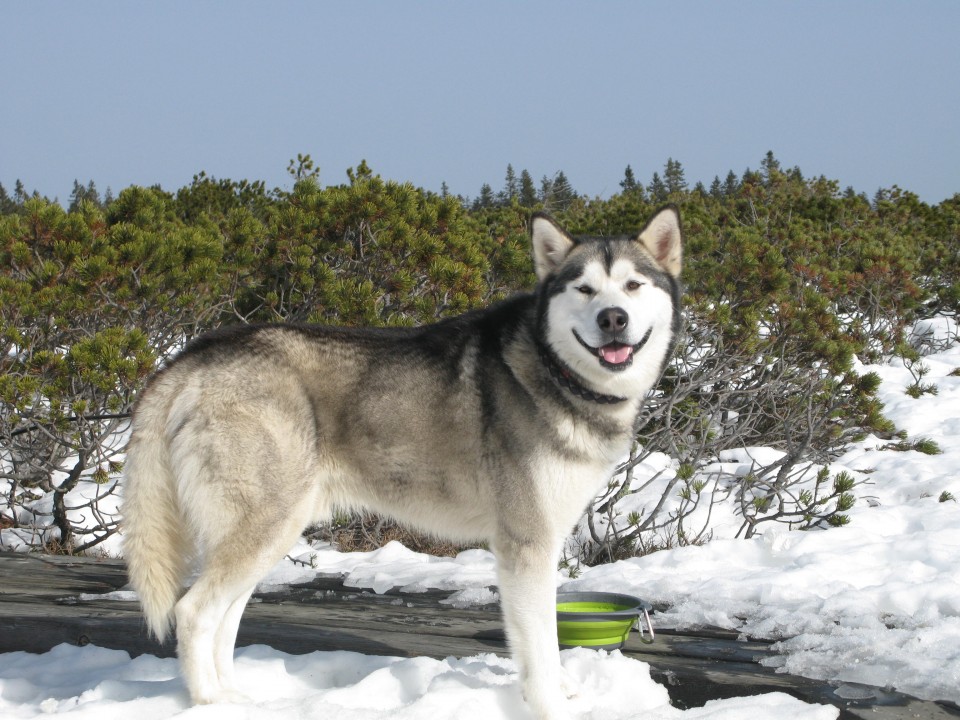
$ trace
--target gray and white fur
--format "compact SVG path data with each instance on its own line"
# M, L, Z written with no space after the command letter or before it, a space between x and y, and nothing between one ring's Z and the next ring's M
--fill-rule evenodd
M636 237L573 238L544 213L535 214L530 223L537 288L488 308L415 329L354 329L299 325L239 326L202 335L151 380L137 403L124 471L124 554L150 630L162 641L175 625L182 672L193 703L243 702L233 670L234 643L243 610L258 581L294 544L306 526L330 518L335 511L366 510L388 516L419 530L457 541L486 541L495 553L505 629L528 705L538 719L567 717L566 696L577 691L562 679L555 620L555 573L563 541L591 498L604 486L617 462L627 455L641 403L658 378L674 344L679 322L681 237L678 213L671 206L657 213ZM200 574L185 593L184 582L194 567Z

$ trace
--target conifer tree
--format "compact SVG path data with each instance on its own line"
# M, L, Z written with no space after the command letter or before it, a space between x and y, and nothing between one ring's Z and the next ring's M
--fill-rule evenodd
M761 163L761 170L768 186L781 172L781 164L774 156L773 151L767 151L766 155Z
M495 207L496 201L492 188L489 183L484 183L481 187L480 193L471 206L473 210L485 209Z
M309 178L319 179L320 168L316 167L310 155L298 153L296 159L291 159L288 165L287 172L297 181Z
M683 169L680 162L669 157L665 165L664 182L667 194L672 194L685 192L688 188Z
M623 193L632 193L637 189L638 184L635 178L634 173L630 165L628 164L625 169L624 174L624 178L620 183Z
M93 180L90 180L86 187L81 184L76 180L74 180L73 189L71 193L70 200L69 211L73 212L79 208L81 202L88 202L96 206L101 206L100 199Z
M547 205L551 199L552 191L552 180L546 175L542 175L540 183L540 187L538 195L539 199L543 204Z
M364 158L356 168L348 168L346 172L350 185L355 185L362 182L373 180L375 176L372 170ZM306 157L309 161L309 156Z
M96 544L117 530L117 517L97 504L116 490L118 433L123 430L135 394L157 359L179 346L210 319L211 297L220 294L218 261L223 245L212 226L186 228L175 219L167 193L130 187L112 206L108 216L95 204L80 200L76 212L68 213L58 204L39 198L29 198L15 216L0 218L0 334L13 350L0 359L0 463L20 490L8 496L9 503L24 506L44 494L53 509L36 529L39 542L53 542L62 551L81 551ZM66 495L85 482L102 487L80 506ZM80 527L76 523L80 516L97 518L99 528ZM78 185L83 192L94 189Z
M731 169L727 175L723 187L723 194L727 197L732 197L736 195L740 186L739 180L736 174Z
M519 201L521 206L526 207L534 207L537 203L537 193L532 176L525 168L521 173L520 178Z
M576 199L577 195L568 179L563 171L559 171L551 183L550 192L550 203L555 209L562 210L569 206L571 202Z
M0 215L14 213L17 208L17 204L8 194L1 182L0 185Z
M519 196L520 188L518 180L511 164L508 164L506 172L503 194L506 201L508 203Z
M715 175L714 179L710 187L709 194L716 199L720 199L723 195L723 190L719 176Z
M661 178L658 172L654 171L651 181L648 187L649 194L655 203L660 203L666 202L668 195L667 187Z
M741 187L748 187L754 185L764 184L765 182L764 176L758 171L752 170L751 168L747 167L740 179L740 183Z

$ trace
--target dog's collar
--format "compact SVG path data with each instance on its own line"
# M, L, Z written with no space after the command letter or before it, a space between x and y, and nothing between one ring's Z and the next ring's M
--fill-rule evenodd
M628 398L599 393L595 392L584 386L575 373L560 360L544 342L537 342L539 357L555 382L561 387L582 399L600 404L610 405L625 402Z

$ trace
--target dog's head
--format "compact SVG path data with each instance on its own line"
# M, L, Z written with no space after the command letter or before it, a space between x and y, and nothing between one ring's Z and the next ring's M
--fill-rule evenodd
M676 208L668 207L657 213L635 237L572 237L545 213L535 213L530 224L535 270L539 283L540 302L539 315L541 338L561 361L591 384L596 390L639 398L655 384L673 344L679 321L679 277L681 269L682 243L679 216Z

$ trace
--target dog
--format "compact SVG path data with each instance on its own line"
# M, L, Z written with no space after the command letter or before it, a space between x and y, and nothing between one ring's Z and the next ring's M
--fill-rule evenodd
M373 511L430 534L462 542L485 541L495 554L505 630L529 709L543 720L567 716L555 616L556 568L566 535L630 449L641 404L658 379L675 345L680 319L681 228L678 211L670 205L656 213L636 237L573 237L548 215L536 212L529 223L536 288L488 307L417 328L364 329L283 324L230 326L198 337L148 382L136 405L124 471L124 555L150 631L162 642L175 624L181 669L193 703L244 702L233 674L233 653L240 618L257 582L292 547L305 528L340 511ZM184 581L197 568L196 581L184 592Z

